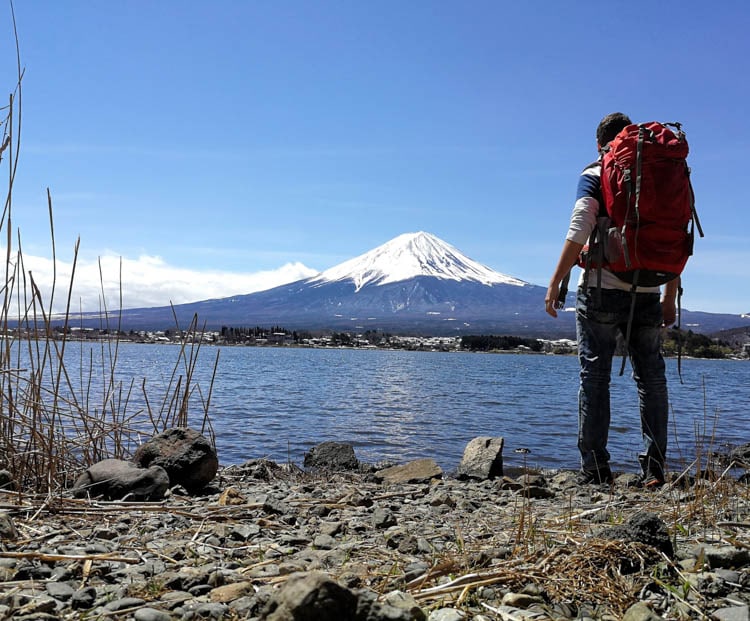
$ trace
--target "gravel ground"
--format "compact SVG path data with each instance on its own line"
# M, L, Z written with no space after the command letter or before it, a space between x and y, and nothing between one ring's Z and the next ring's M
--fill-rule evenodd
M618 476L613 486L578 486L573 472L515 473L487 481L465 481L449 477L409 483L389 483L372 472L314 474L257 460L221 469L212 487L200 496L187 496L177 487L160 503L103 502L71 499L65 493L37 499L0 491L0 619L135 619L139 621L210 619L328 619L365 621L539 619L747 619L750 602L750 486L728 476L694 482L686 475L655 492L628 487L633 475Z

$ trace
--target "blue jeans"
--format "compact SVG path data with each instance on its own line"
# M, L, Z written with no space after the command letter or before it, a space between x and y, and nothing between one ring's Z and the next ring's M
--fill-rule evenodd
M577 297L576 323L580 371L578 444L583 469L596 470L609 465L610 456L607 447L610 418L610 381L613 357L619 332L625 337L632 299L631 292L611 289L579 288ZM658 293L637 293L628 349L639 398L643 451L639 456L641 469L662 472L667 445L668 398L664 359L661 354L661 342L662 310Z

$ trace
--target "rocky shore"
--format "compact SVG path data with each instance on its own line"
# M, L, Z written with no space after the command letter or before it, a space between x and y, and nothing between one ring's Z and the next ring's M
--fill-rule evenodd
M0 619L240 620L473 621L537 619L699 619L746 620L750 604L750 485L727 472L694 481L688 472L672 474L671 483L653 492L628 486L634 475L620 475L612 486L577 485L574 472L508 472L483 479L445 475L430 459L385 469L361 467L354 471L310 471L261 459L220 469L209 487L191 495L178 485L157 502L106 501L61 494L38 498L0 490Z

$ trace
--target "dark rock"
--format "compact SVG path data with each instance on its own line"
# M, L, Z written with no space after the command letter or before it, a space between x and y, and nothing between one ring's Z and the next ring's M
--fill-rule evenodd
M504 442L503 437L478 437L471 440L465 447L462 459L457 470L458 477L462 479L474 479L483 480L503 476L503 459L502 454Z
M140 598L126 597L109 602L104 606L105 610L115 612L145 605L146 601Z
M166 471L157 465L147 468L141 468L130 462L114 459L108 459L95 463L77 478L72 490L75 497L100 496L108 500L117 500L124 499L136 501L156 501L162 499L169 486L169 478Z
M18 532L10 515L6 512L0 512L0 541L14 540L18 538Z
M2 469L0 472L0 489L15 489L15 487L12 475L8 470Z
M639 542L650 546L664 553L670 557L674 556L673 544L666 525L657 515L649 513L641 513L636 515L625 524L602 531L601 535L610 539Z
M357 597L352 591L338 584L325 574L318 572L293 574L280 590L272 596L260 618L264 621L297 621L319 619L338 619L342 621L354 620L357 609Z
M153 437L138 448L133 457L133 462L142 467L160 466L166 470L171 485L181 485L191 492L200 490L213 480L218 470L219 463L216 451L209 441L197 431L187 428L172 428Z
M47 593L53 598L64 602L70 600L73 595L76 591L74 587L65 582L48 582L45 586Z
M729 456L730 460L743 465L750 467L750 442L742 445L735 447L731 450Z
M97 593L95 587L85 587L75 592L71 598L71 606L73 610L89 609L95 604Z
M349 444L330 441L326 441L315 446L308 452L304 455L304 467L315 470L334 471L346 471L357 470L359 466L359 462L355 454L353 447Z

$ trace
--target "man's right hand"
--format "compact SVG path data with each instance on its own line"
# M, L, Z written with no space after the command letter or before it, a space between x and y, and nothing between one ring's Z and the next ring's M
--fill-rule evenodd
M559 283L551 283L548 288L545 297L545 311L551 316L555 318L557 317L557 302L560 291L559 288Z

